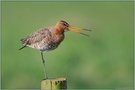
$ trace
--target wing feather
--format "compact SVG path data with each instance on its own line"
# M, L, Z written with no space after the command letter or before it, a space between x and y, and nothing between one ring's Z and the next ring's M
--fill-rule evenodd
M25 38L21 39L21 41L23 45L19 50L20 50L27 46L32 46L42 42L43 39L47 39L46 40L51 37L51 33L50 30L54 27L49 27L47 28L42 28L34 32Z

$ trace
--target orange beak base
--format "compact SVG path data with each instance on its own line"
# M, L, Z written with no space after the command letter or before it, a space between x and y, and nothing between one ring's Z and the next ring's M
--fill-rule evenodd
M86 36L90 36L86 34L81 32L77 32L80 30L90 31L92 30L81 28L74 26L69 26L68 29L69 30L73 32L75 32Z

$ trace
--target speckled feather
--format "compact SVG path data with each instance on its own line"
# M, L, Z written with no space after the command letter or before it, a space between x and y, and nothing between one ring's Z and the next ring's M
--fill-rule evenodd
M20 48L21 49L27 46L29 46L29 47L37 49L41 51L47 51L52 50L56 48L57 48L60 43L64 38L64 32L61 37L59 37L59 34L58 36L56 32L55 36L52 31L53 29L54 31L54 27L52 25L51 27L43 28L36 31L25 38L21 39L21 41L23 45L23 46L24 47ZM61 38L62 36L62 39L59 38Z

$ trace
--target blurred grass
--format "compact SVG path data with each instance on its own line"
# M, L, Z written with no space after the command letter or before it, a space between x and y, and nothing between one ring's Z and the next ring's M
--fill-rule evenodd
M55 24L57 20L66 20L69 24L91 29L93 32L84 32L90 35L90 38L70 32L65 32L65 40L61 44L58 49L44 54L46 61L47 73L50 78L61 77L66 77L68 80L68 88L85 88L114 88L129 87L133 87L133 25L133 2L125 2L2 2L2 88L8 89L12 88L40 88L40 83L43 78L43 70L41 61L41 57L39 52L35 50L30 48L26 48L20 51L18 50L21 46L20 39L28 35L37 29L52 25L56 25Z

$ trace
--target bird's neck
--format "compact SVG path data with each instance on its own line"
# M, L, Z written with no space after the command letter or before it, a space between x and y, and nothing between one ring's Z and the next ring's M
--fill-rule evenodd
M64 36L64 30L59 29L61 28L55 28L55 26L52 32L54 41L53 39L54 42L59 42L59 44L62 40L63 42Z
M57 35L61 35L64 34L64 29L63 29L59 27L55 26L53 32L53 33Z

